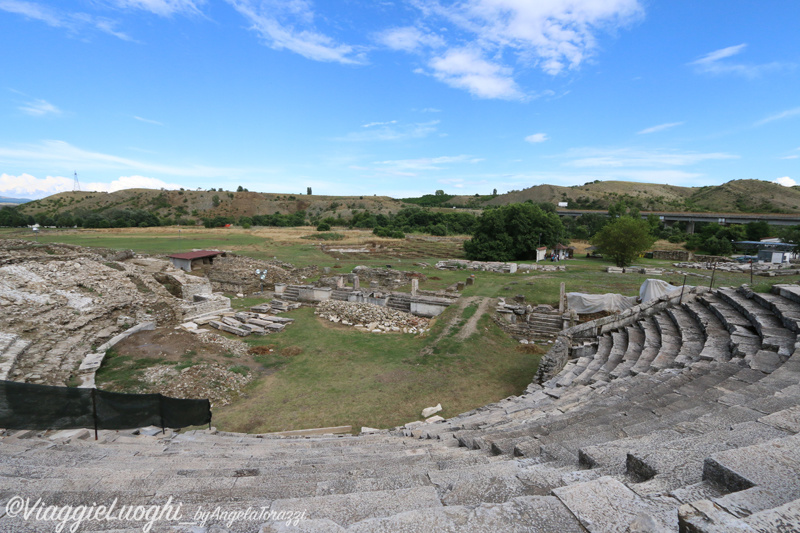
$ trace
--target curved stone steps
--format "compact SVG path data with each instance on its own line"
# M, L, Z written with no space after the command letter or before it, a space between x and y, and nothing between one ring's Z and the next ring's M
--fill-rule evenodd
M606 382L611 379L610 373L621 363L628 347L628 336L627 329L621 329L611 333L612 341L613 344L606 361L590 379L590 383Z
M713 453L757 444L774 439L789 436L788 432L756 422L744 422L723 429L690 435L654 446L637 447L627 452L626 473L640 481L637 487L637 492L643 495L670 491L703 481L703 467L705 459Z
M780 319L768 309L765 308L736 290L728 289L722 289L718 291L719 296L736 309L750 321L761 338L762 349L773 351L784 357L788 357L794 350L797 335L790 330L786 329Z
M742 531L795 531L800 523L797 502L800 497L800 451L800 435L792 435L712 454L704 460L703 478L724 488L729 494L709 500L702 500L681 506L679 510L679 521L683 528L696 527L698 531L718 531L737 527Z
M705 341L705 337L698 322L682 307L672 307L667 309L668 316L672 319L681 338L681 346L673 363L674 366L681 367L686 366L698 358L703 348Z
M730 334L718 317L697 301L693 301L683 305L685 309L688 313L700 326L705 338L704 345L698 355L698 359L721 361L727 361L731 359L732 355L730 347L731 343Z
M784 289L781 293L781 286L773 286L773 293L752 293L752 299L760 305L772 311L782 323L784 327L790 330L796 334L800 332L800 303L786 297L785 294L791 294Z
M710 293L703 296L697 300L704 305L719 319L730 335L730 344L732 356L738 358L743 358L762 349L761 338L748 318L743 315L733 306L717 294Z
M680 333L676 328L673 320L665 313L659 313L653 317L657 329L660 335L661 342L658 353L650 364L650 370L660 370L672 367L681 347L681 338Z
M576 377L572 382L577 385L584 385L590 383L592 377L607 361L613 347L613 338L609 333L600 337L597 351L592 358L587 366L581 370L579 366L576 366Z
M631 370L638 361L642 354L645 343L645 333L641 326L641 322L638 322L634 325L626 326L627 338L628 342L627 347L620 364L615 367L610 373L611 377L615 379L626 377L631 374Z
M0 333L0 380L7 380L12 372L18 360L30 346L31 342L24 339L14 334Z
M644 335L644 342L642 351L635 364L631 367L630 371L632 375L648 372L652 362L658 354L661 346L661 336L654 319L651 317L647 317L639 322Z
M554 447L560 448L556 457L577 459L580 448L590 443L604 442L632 434L641 434L701 416L708 408L709 403L691 399L694 395L723 381L738 370L737 365L727 365L724 372L711 364L702 369L690 369L670 375L665 375L659 380L653 380L649 374L612 382L604 394L588 394L582 405L569 412L484 430L477 430L455 433L461 444L470 448L491 449L493 453L512 454L518 443L535 436L538 446L548 445L548 453L554 453ZM628 408L619 410L618 401L623 394L630 399ZM688 405L673 405L684 400L688 401Z

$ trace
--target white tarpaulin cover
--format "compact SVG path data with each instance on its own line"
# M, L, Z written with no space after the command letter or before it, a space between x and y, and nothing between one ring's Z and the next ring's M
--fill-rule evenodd
M659 279L647 279L642 284L639 291L640 299L642 303L658 298L666 294L670 294L676 291L681 291L681 286L677 287Z
M622 311L638 304L637 297L629 297L618 294L611 293L600 295L577 293L566 293L568 309L573 310L579 314L586 314L602 312L613 312Z
M567 304L569 309L581 314L588 314L602 312L620 312L641 303L656 299L665 294L670 294L681 290L680 286L676 287L662 280L654 279L647 279L640 287L639 298L610 293L601 295L578 293L567 293Z

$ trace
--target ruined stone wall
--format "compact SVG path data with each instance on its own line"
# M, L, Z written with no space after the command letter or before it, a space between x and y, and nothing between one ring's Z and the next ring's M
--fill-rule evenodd
M692 252L685 250L656 250L652 252L654 259L674 261L692 261L694 256Z
M427 280L426 276L418 272L410 271L401 271L389 268L372 268L365 266L357 266L353 270L351 275L346 278L349 283L352 283L352 276L357 275L362 285L368 285L372 282L377 282L378 287L385 289L393 290L405 286L410 285L412 279L417 279L421 281Z
M254 293L261 290L262 282L255 270L267 271L263 284L264 290L274 290L274 283L301 284L307 278L317 275L318 267L314 266L298 268L291 264L276 260L272 261L259 260L233 254L229 252L226 257L216 257L212 265L205 266L203 270L210 281L213 291L235 293Z
M729 262L731 261L730 257L709 255L694 254L694 258L693 261L700 262L712 263L723 262Z

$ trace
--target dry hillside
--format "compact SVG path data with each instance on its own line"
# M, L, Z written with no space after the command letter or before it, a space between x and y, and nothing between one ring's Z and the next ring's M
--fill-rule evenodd
M279 213L290 214L303 210L310 216L335 217L349 218L354 211L367 209L374 213L395 213L404 205L397 200L382 196L342 196L296 195L249 192L128 189L111 193L99 192L64 192L24 204L21 209L24 214L45 213L49 215L80 211L99 212L111 209L142 209L156 213L160 216L176 217L253 216Z
M614 181L600 181L568 187L545 184L503 194L487 200L481 205L500 205L527 201L555 203L565 201L573 208L604 209L622 199L636 203L641 210L776 213L800 213L800 187L787 188L777 184L758 180L735 180L719 186L693 187L682 187L670 185ZM454 205L465 205L475 200L472 196L456 196L449 201Z
M65 192L23 204L20 209L25 215L42 213L53 216L68 212L100 212L112 209L142 209L163 217L201 218L219 216L249 216L275 214L290 214L303 210L311 218L340 217L348 220L354 211L368 210L375 214L393 214L409 204L385 196L344 196L296 195L250 192L129 189L112 193L88 192ZM640 210L766 213L800 213L800 186L786 187L760 180L735 180L719 186L691 187L615 181L595 182L569 187L544 184L496 196L446 196L447 201L442 206L460 206L478 209L489 206L528 201L557 203L567 201L570 208L589 209L605 209L623 199L637 206Z

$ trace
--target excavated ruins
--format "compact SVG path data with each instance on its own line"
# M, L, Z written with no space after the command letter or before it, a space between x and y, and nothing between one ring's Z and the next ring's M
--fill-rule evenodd
M523 394L435 423L419 422L359 436L319 436L298 438L222 433L212 429L151 435L103 431L96 442L85 429L44 434L32 431L9 432L0 441L0 503L25 496L52 505L87 504L154 505L181 501L182 520L159 520L152 531L212 532L420 532L424 531L645 532L787 532L800 530L800 285L776 285L770 294L754 293L747 288L693 289L680 296L666 295L622 312L564 329L542 362L536 379ZM48 278L48 261L4 263L3 302L23 301L35 308L31 319L15 314L2 325L21 336L47 313L78 316L90 305L76 285L58 285L62 293L45 301L36 287ZM149 300L130 281L128 301L109 287L111 279L124 284L129 270L103 269L103 257L75 257L62 260L95 268L91 288L117 296L107 327L120 317L150 311ZM53 531L54 524L0 512L1 531ZM85 530L142 531L143 522L130 519L110 523L85 522ZM78 318L49 325L71 336ZM16 267L40 276L23 279ZM218 513L204 520L198 510ZM247 508L264 511L247 515Z
M259 279L251 273L258 267L270 270L269 282L291 282L303 279L315 269L296 269L291 265L275 261L261 262L232 255L216 262L209 277L189 274L172 266L166 259L140 255L129 252L56 244L42 245L28 241L0 239L0 379L36 384L94 386L94 373L100 366L108 350L134 333L159 328L169 328L195 320L202 324L219 325L219 329L233 327L212 318L242 325L231 311L229 299L214 291L224 285L253 288L244 280ZM263 335L266 329L281 329L289 319L272 318L267 323L254 314L246 319L256 323L243 326ZM242 350L228 346L232 341L198 327L198 342L225 344L224 351L235 353ZM197 383L188 378L193 371L184 371L178 380L186 390L198 390ZM240 376L220 370L220 376L237 388ZM228 267L231 275L226 278L220 271ZM171 389L165 385L162 389L167 392Z

